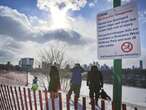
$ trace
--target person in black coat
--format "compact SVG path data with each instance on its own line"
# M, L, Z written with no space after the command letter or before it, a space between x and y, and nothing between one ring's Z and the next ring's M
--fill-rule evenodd
M103 80L101 72L98 70L97 66L93 65L92 67L91 65L91 70L88 72L87 77L87 86L89 86L89 91L90 89L89 94L91 101L90 103L93 103L93 100L95 96L95 100L96 104L98 104L98 100L100 91L100 88L103 87Z
M49 91L51 95L51 97L56 97L60 88L61 88L60 85L60 79L59 72L56 66L51 66L50 73L49 72L50 78L49 87Z

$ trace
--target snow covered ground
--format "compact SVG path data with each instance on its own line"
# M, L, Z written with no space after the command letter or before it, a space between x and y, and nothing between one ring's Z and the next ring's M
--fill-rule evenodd
M128 106L129 104L128 110L133 110L133 107L138 107L138 110L146 110L146 89L137 88L124 86L122 88L122 102L127 104ZM88 97L89 95L89 90L87 86L86 85L86 81L82 81L82 83L80 95L83 96L87 96L85 97L90 98ZM104 88L108 95L112 98L112 92L113 86L109 84L104 84ZM47 83L46 78L42 76L42 78L39 77L40 80L39 83L41 87L45 86L43 84L43 81L46 85ZM29 85L30 87L33 79L33 76L29 74L28 81L29 81ZM106 104L108 108L105 110L110 110L111 108L111 103L107 102L106 102ZM87 108L88 106L88 101L87 103ZM65 107L66 107L66 105L62 105ZM65 94L63 91L64 95L65 97ZM66 104L65 102L62 104ZM69 89L68 87L67 90ZM57 100L59 99L54 99ZM82 100L81 98L80 101ZM58 105L57 103L56 106Z
M122 102L130 106L131 106L131 108L136 107L140 108L137 110L146 110L146 89L137 88L124 86L122 88ZM89 92L89 90L87 86L86 85L86 81L83 81L82 84L81 91L81 95L86 96L88 96ZM113 91L113 86L110 84L104 84L104 89L111 98L112 98L113 94L112 95Z
M23 72L17 72L19 71L15 72L11 71L10 72L6 72L2 71L4 72L0 72L0 83L2 84L6 84L11 85L9 84L14 85L20 85L20 86L28 84L27 83L27 74Z

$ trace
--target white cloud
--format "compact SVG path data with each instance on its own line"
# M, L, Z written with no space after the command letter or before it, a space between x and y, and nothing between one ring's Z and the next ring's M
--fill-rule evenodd
M71 22L73 18L69 15L68 16L68 12L72 10L73 11L79 11L79 10L87 5L87 3L89 3L89 6L93 6L93 4L97 1L95 0L88 2L86 2L89 0L37 0L37 5L39 9L49 12L47 13L51 15L51 16L52 17L48 18L52 20L52 24L53 23L51 28L70 28L72 25L69 23Z
M19 40L24 40L30 37L33 32L33 28L30 23L27 17L28 16L26 16L23 14L18 12L17 10L2 6L0 6L0 34L9 36L13 36L13 38L15 38Z
M1 6L0 7L0 38L1 42L0 44L0 48L2 48L1 53L1 60L4 59L4 56L10 54L10 53L13 55L7 56L9 57L11 56L13 60L15 57L18 61L18 58L27 56L33 56L36 54L37 54L38 47L42 48L47 42L50 46L52 43L51 43L53 40L53 43L58 45L58 42L62 42L60 43L65 44L68 46L73 45L83 45L85 42L82 36L77 32L69 29L65 29L51 30L49 28L51 24L50 23L50 22L42 20L36 17L28 17L24 14L21 13L16 10L7 7ZM45 47L48 48L48 47L49 46Z
M87 2L87 0L37 0L37 5L40 9L48 11L51 11L49 10L53 7L61 8L62 10L62 8L68 11L68 10L72 9L70 10L79 10L80 8L85 6Z
M53 29L55 30L50 29L51 25L51 22L49 21L44 21L35 17L29 17L29 18L25 15L13 9L7 7L1 6L0 7L0 26L1 24L0 31L0 35L3 35L8 36L18 41L32 41L42 43L49 41L54 39L59 40L70 43L71 44L78 44L83 43L81 39L82 39L82 36L78 33L70 29Z
M33 26L33 30L36 32L44 31L48 31L52 29L50 28L52 24L51 20L48 18L48 20L40 19L38 17L34 16L30 16L29 19L30 24Z
M20 51L22 48L22 47L21 43L14 40L10 37L9 36L1 35L0 36L0 42L1 40L0 47L0 62L15 61L17 56L18 55L22 52Z
M48 20L49 21L42 20L36 17L28 17L25 15L15 10L5 7L1 7L0 10L0 17L5 18L6 21L7 19L7 22L3 22L5 27L1 27L0 30L0 36L1 34L0 40L4 42L0 43L0 48L2 48L6 51L8 52L12 52L12 54L18 58L23 57L27 57L31 56L36 58L39 50L43 48L47 48L53 46L65 46L66 52L68 56L68 57L72 58L81 63L89 63L96 60L97 62L97 50L96 37L97 39L96 30L96 21L87 20L81 17L76 18L72 18L71 22L69 20L71 28L67 29L59 30L50 30L51 28L52 22ZM131 64L136 64L136 63L139 59L135 59L137 60L131 59L130 61L129 59L123 61L123 67L127 67L133 65ZM112 65L112 60L106 60L104 61L98 61L102 64L106 63L107 64ZM145 49L144 48L142 52L142 56L140 59L144 59L142 60L146 61ZM82 41L88 42L83 44L82 44ZM5 19L1 19L0 24L1 26L1 21ZM57 34L57 37L53 37L51 36L56 36ZM58 32L58 31L62 31L63 32ZM12 44L16 44L17 45L12 45ZM77 45L77 44L81 44L82 45ZM6 45L3 44L6 43ZM17 47L19 46L20 48ZM146 68L146 63L145 66Z
M95 4L93 3L89 3L89 7L91 7L91 8L95 6Z
M28 20L27 16L24 15L26 14L19 13L16 9L12 9L8 7L4 6L0 6L0 10L1 16L6 17L10 17L14 19L12 20L15 20L19 22L25 26L26 27L30 26L29 20ZM30 27L29 29L31 29Z
M73 30L79 33L87 40L91 42L94 41L92 42L96 42L97 34L96 24L96 20L87 20L82 17L76 17L78 18L73 18L75 19L71 22L72 30Z

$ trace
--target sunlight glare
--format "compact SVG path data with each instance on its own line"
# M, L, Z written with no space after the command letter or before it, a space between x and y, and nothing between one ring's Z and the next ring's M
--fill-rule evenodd
M65 28L69 28L69 20L66 14L68 13L64 10L58 9L60 8L55 7L51 6L53 7L50 7L51 15L53 23L52 28L55 29Z

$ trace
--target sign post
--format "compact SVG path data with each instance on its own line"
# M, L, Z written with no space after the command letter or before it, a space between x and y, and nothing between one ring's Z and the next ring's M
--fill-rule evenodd
M104 59L102 60L108 59L112 59L113 61L113 103L115 110L121 110L122 92L122 59L125 58L134 58L140 56L141 52L140 47L140 43L138 25L138 13L136 4L134 2L120 6L121 4L121 0L113 0L113 8L109 10L105 11L102 12L97 14L97 36L98 59Z
M114 59L113 64L113 105L115 110L121 110L122 96L122 60L120 59ZM116 7L121 5L121 0L113 0L113 7Z
M121 110L122 95L122 60L120 59L116 59L112 62L114 63L113 72L113 105L115 109L116 110Z

